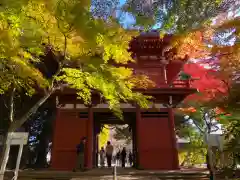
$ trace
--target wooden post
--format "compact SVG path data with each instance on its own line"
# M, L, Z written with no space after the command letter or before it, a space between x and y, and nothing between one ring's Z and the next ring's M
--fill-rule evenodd
M190 88L191 86L191 79L188 79L187 82L187 88Z
M117 180L117 172L116 161L115 164L113 168L113 180Z
M167 76L167 74L166 65L163 66L164 76L164 80L166 84L168 83Z
M23 150L23 146L25 145L21 144L20 145L18 153L17 161L16 166L14 173L14 180L17 180L18 176L18 173L20 165L22 154Z
M94 119L93 115L93 111L92 107L89 107L88 112L87 129L87 167L88 169L92 169L93 161L93 117Z
M139 129L140 124L139 124L141 120L141 110L139 106L137 104L136 109L136 132L135 130L136 135L135 133L136 139L136 143L134 155L135 159L135 168L139 168L141 166L140 163L139 147L140 143L139 142L139 136L141 132L140 131L140 127Z
M216 180L216 175L215 168L213 162L213 153L211 148L208 144L208 149L207 147L208 153L209 163L210 167L210 171L212 171L212 180Z
M57 107L56 112L56 116L53 122L53 132L52 139L51 154L50 165L50 169L52 169L52 165L53 167L56 160L55 156L56 152L57 154L55 146L55 142L57 138L57 137L56 133L57 134L56 130L57 122L59 118L61 115L60 109L61 108Z
M6 168L9 156L10 148L10 143L12 142L8 141L6 142L8 143L4 142L2 143L3 147L6 146L5 149L6 147L4 157L3 156L3 161L1 166L0 175L0 180L4 180L4 175ZM4 144L5 143L7 144Z
M168 108L169 117L168 121L169 119L169 126L171 134L172 142L172 152L173 154L172 153L173 159L173 169L179 169L179 162L178 155L177 142L175 130L174 119L174 113L172 108L170 108L172 107Z

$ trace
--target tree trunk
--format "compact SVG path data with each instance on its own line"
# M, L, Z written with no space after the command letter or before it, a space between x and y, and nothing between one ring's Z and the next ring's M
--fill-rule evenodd
M4 154L6 151L6 143L7 137L5 133L3 139L2 144L0 157L0 161L1 165L4 159Z
M4 132L3 136L1 148L0 151L1 149L0 154L0 163L2 164L3 159L3 155L6 149L6 144L7 134L5 133Z
M8 159L8 158L4 158L5 153L7 157L9 156L9 150L6 145L7 139L7 134L11 132L14 132L24 124L32 114L34 114L38 109L51 95L54 91L52 90L39 100L33 107L29 109L30 110L19 119L17 120L12 120L9 128L4 138L3 144L3 148L2 155L0 163L1 163L1 173L5 172L6 167ZM2 174L0 174L0 180L4 180L4 175ZM12 115L11 113L10 116Z
M7 132L4 136L3 140L2 149L0 160L1 165L0 174L0 180L4 180L4 173L7 165L8 159L8 157L10 149L7 145Z
M9 131L12 132L14 132L24 124L32 114L36 113L36 112L41 105L51 96L54 91L52 91L50 92L43 97L31 108L30 109L28 112L23 115L20 119L16 120L11 123Z
M36 149L37 151L36 153L37 157L35 165L38 168L43 168L47 167L48 163L47 162L46 156L47 156L49 145L50 140L51 142L52 130L52 123L55 118L56 114L54 113L56 113L55 108L56 110L55 102L54 105L54 110L52 105L51 103L51 107L48 107L47 116L46 114L45 119L42 125L42 129L38 140L39 140L39 144L38 144Z

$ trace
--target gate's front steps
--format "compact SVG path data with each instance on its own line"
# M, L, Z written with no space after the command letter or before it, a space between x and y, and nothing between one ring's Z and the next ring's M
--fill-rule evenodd
M188 170L166 171L157 171L143 170L139 170L128 168L125 169L119 168L117 170L117 180L158 180L165 179L163 180L169 179L167 180L174 179L185 180L189 179L200 180L208 179L207 176L208 176L206 171L204 170ZM94 169L89 171L83 172L73 172L51 171L44 171L46 170L40 171L24 171L20 172L19 176L19 180L111 180L113 179L112 170L113 169ZM5 176L6 180L10 180L11 179L13 175L11 172L7 172Z

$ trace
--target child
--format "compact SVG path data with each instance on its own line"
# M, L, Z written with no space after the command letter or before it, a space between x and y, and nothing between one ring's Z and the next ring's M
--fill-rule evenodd
M126 149L124 146L123 149L121 153L122 167L124 168L125 167L126 157Z
M104 147L101 147L100 154L100 163L101 167L105 167L104 166L105 162L104 164L105 158L105 154Z

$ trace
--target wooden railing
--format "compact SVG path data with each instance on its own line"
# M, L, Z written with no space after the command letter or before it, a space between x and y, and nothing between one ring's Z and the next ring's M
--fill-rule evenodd
M192 80L177 80L173 81L174 82L170 85L173 87L186 88L190 88L191 86Z
M191 88L192 80L176 80L171 83L159 84L158 83L157 88Z

